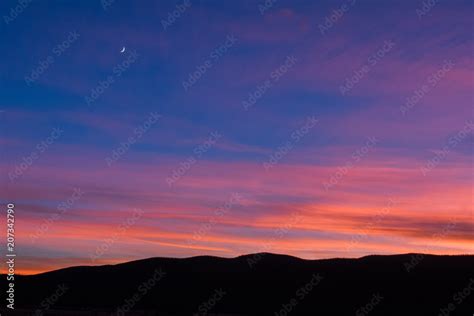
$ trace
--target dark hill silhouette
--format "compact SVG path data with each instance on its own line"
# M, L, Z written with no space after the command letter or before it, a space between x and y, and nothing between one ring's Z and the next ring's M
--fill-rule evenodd
M73 267L30 276L16 276L16 309L29 309L24 315L29 315L37 309L42 309L43 315L72 315L67 311L84 311L80 315L300 315L398 315L474 315L474 256L442 256L409 254L385 256L371 256L355 259L305 260L289 256L264 253L242 256L230 259L206 256L182 259L168 258L152 258L114 265ZM6 289L6 279L3 275L0 282L2 289ZM127 305L132 308L130 313L117 313L118 308L125 312ZM463 291L470 295L454 296ZM2 302L5 302L5 291L2 290ZM8 311L2 310L2 314L11 315ZM65 286L66 290L61 290L61 285ZM444 313L454 306L454 310Z

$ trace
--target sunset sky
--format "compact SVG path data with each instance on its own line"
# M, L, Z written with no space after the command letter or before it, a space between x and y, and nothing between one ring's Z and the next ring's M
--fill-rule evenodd
M417 252L441 254L474 254L473 189L474 120L473 105L473 1L465 1L403 1L289 1L169 1L159 4L148 1L61 1L2 1L0 31L0 167L2 178L0 196L4 211L7 203L15 203L17 272L28 274L70 266L115 263L150 257L183 257L207 255L229 257L258 252L283 253L309 259ZM1 216L1 231L5 231L5 216Z

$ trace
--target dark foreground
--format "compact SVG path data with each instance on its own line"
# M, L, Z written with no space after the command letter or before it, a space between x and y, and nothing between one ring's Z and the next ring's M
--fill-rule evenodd
M305 260L287 256L270 254L257 254L228 259L213 257L197 257L184 259L154 258L110 266L86 267L74 267L32 276L15 276L15 312L5 309L7 286L5 276L1 276L2 304L0 311L2 315L196 315L351 315L359 316L371 315L442 315L474 315L474 256L444 256L418 255L372 256L355 259Z

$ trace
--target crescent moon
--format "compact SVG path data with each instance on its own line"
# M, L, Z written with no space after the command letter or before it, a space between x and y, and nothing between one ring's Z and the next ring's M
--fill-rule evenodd
M123 53L124 52L126 48L124 46L120 52Z

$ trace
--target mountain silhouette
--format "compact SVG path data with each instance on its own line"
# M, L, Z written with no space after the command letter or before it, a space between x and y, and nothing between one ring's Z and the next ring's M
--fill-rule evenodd
M72 267L35 275L15 277L15 314L2 306L1 315L242 315L354 315L358 316L373 315L443 315L474 315L474 255L454 256L441 256L417 254L410 254L383 256L369 256L356 259L340 259L306 260L290 256L265 253L259 253L232 258L203 256L180 259L174 258L152 258L113 265ZM0 282L2 289L7 289L7 282L4 274ZM2 303L6 298L6 292L2 290Z

